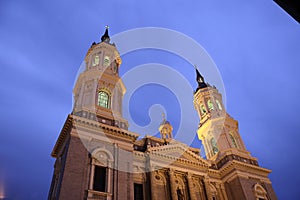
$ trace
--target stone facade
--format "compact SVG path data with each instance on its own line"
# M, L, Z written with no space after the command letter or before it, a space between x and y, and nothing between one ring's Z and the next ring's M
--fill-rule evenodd
M246 149L238 130L238 122L227 114L222 103L222 97L216 88L206 83L196 68L198 86L194 95L194 105L200 117L199 129L197 133L205 148L206 159L200 157L200 150L188 146L172 138L172 124L164 119L158 128L161 134L161 138L146 136L142 139L138 139L139 134L128 131L128 121L122 117L122 99L126 90L118 73L121 64L121 60L115 45L110 43L107 29L99 43L93 43L85 58L86 69L81 73L73 91L75 100L73 111L68 117L51 154L55 159L54 172L48 200L83 200L191 200L277 200L268 176L270 170L260 167L257 160Z

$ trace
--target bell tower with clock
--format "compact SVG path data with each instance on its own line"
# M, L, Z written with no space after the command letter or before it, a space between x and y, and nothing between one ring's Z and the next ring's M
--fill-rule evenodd
M73 114L78 116L89 115L92 119L96 119L101 123L116 126L124 129L128 129L128 123L122 116L122 100L125 93L126 89L119 75L119 68L122 61L115 45L110 43L110 38L108 32L108 26L107 26L104 34L101 38L101 42L97 44L94 42L91 46L86 55L84 61L85 65L85 69L79 76L73 91L75 103L74 102Z

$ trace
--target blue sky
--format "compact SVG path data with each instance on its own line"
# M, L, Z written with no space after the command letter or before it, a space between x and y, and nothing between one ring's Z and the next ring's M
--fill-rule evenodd
M0 63L1 69L0 78L1 104L0 161L0 188L9 199L46 199L50 185L54 161L49 155L66 118L72 107L72 90L77 72L86 52L93 41L99 42L105 25L109 24L111 35L134 28L153 26L166 28L178 31L192 38L205 48L216 64L222 77L226 91L227 107L228 113L239 121L240 132L248 150L259 160L260 165L274 171L269 175L279 199L300 199L300 175L296 169L300 168L298 143L300 131L299 115L300 105L298 101L300 94L299 76L300 72L300 25L272 1L261 0L245 1L131 1L57 1L15 1L1 0L0 5ZM148 108L154 103L164 104L169 119L176 129L180 114L175 96L165 88L155 85L141 87L132 97L132 105L139 105L140 111L132 115L136 117L136 122L142 125L149 121ZM160 63L171 66L188 79L192 86L196 87L194 70L182 59L164 52L151 50L132 52L124 56L121 71L121 75L136 65L152 62ZM191 118L191 124L198 124Z

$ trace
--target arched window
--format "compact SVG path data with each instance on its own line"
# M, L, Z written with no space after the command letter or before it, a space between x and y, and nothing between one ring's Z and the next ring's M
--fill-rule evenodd
M230 138L232 143L235 148L239 148L238 147L235 137L234 137L232 132L230 132L229 135Z
M222 109L221 103L217 100L216 99L216 103L217 105L219 110L223 110Z
M210 101L212 100L208 100L207 103L209 110L214 110L214 106L212 102Z
M258 183L254 185L254 193L257 200L265 200L269 199L267 197L267 193L265 189L259 184Z
M216 141L214 137L212 138L211 139L210 144L211 142L212 152L214 156L217 152L218 153L219 150L218 150Z
M99 64L99 56L97 54L94 58L92 65L93 66L95 66Z
M100 91L98 94L98 105L102 107L109 108L109 94L103 91Z
M110 58L107 56L105 56L104 59L104 63L102 64L106 67L110 65Z
M202 103L200 106L201 112L202 114L206 114L207 110L206 112L206 109Z
M90 187L95 191L101 192L110 193L112 189L110 185L108 184L110 179L112 179L111 172L111 168L114 161L113 157L111 152L103 148L99 148L94 150L91 154L92 159L91 162L91 172L90 177L91 175Z

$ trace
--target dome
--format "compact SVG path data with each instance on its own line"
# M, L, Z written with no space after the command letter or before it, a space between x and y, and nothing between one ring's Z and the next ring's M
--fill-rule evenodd
M165 124L171 125L169 121L165 120L163 120L160 125L167 125Z

